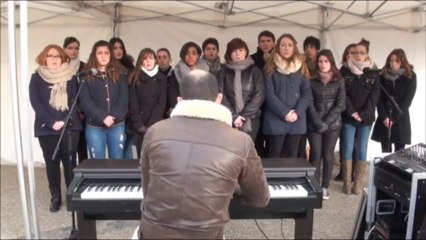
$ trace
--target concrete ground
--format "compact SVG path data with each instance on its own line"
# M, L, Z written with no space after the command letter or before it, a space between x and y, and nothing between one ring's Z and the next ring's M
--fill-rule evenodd
M336 182L332 180L330 184L330 199L323 202L323 207L314 211L314 220L313 239L347 239L351 238L361 197L361 195L346 195L341 192L342 182ZM65 193L63 189L63 201L60 211L56 213L49 212L50 196L48 188L47 179L44 166L35 168L36 190L36 202L40 232L40 237L47 239L61 239L68 238L71 228L71 214L66 210ZM1 239L20 239L25 238L25 232L22 214L16 166L1 165ZM294 239L294 220L290 219L276 220L232 220L226 225L225 234L227 239ZM134 231L138 224L138 221L97 221L97 235L99 239L130 239ZM335 166L332 178L336 175L339 167ZM364 181L369 177L366 173Z

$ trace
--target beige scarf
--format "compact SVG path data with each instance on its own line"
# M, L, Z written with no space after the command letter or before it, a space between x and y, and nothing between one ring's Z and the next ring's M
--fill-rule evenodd
M287 75L293 73L297 71L301 68L302 64L302 61L298 58L295 57L293 61L289 63L285 60L277 53L276 53L274 57L274 61L277 68L278 73L279 72Z
M61 65L58 69L54 70L49 69L47 66L40 66L37 70L38 74L41 76L44 81L50 84L54 85L50 87L51 89L49 104L51 106L55 109L63 112L68 110L67 81L71 80L73 76L77 71L79 65L75 65L72 68L69 63L67 62L61 64ZM77 66L77 69L74 68Z
M360 62L356 61L354 57L351 56L348 60L347 63L348 67L352 73L356 74L357 75L362 75L363 73L363 69L365 68L369 68L374 69L375 64L374 63L371 59L368 59L368 60L364 62Z

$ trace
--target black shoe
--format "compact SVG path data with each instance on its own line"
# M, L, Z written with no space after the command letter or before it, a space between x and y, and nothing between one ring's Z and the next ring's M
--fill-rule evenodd
M343 181L342 172L339 172L339 173L335 178L334 180L337 181Z
M59 211L61 203L61 200L59 199L55 199L57 198L51 200L50 208L50 212L55 212Z

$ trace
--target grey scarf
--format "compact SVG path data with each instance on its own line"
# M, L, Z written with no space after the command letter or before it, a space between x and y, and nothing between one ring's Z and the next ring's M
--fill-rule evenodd
M174 68L175 75L179 84L181 81L183 76L187 75L191 70L186 63L182 60L180 60L176 65ZM209 71L209 67L206 62L206 61L200 58L196 64L195 68L193 69L200 69L208 72Z
M213 63L211 63L206 59L204 55L203 54L202 59L206 62L209 67L209 72L214 75L216 76L216 75L220 68L221 64L220 58L221 57L217 56Z
M233 87L234 85L235 103L236 112L239 116L244 107L244 104L242 94L241 73L241 71L246 69L250 66L254 64L254 61L249 57L241 61L228 63L226 65L227 68L234 70L235 73L234 78ZM251 132L252 128L251 127L251 121L250 119L246 119L245 123L243 125L243 129L241 129L245 132Z
M385 79L393 82L397 80L399 77L405 73L405 69L401 68L401 69L394 71L396 70L393 70L389 69L384 75L384 77Z

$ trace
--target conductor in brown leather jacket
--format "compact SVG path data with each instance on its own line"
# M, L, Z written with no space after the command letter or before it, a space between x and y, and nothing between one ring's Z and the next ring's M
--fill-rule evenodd
M141 205L142 215L140 225L140 237L148 239L158 238L171 239L223 239L224 226L229 220L228 206L237 186L241 187L242 199L243 203L255 207L265 207L268 203L270 198L267 183L260 160L250 136L245 133L232 128L232 116L230 111L225 107L221 105L222 95L218 91L218 85L215 77L209 73L201 70L194 70L183 78L180 84L180 92L181 96L169 119L161 121L150 127L146 133L142 149L142 180L144 199Z

